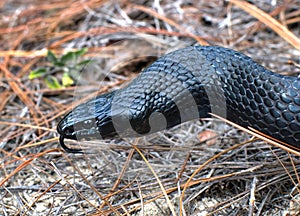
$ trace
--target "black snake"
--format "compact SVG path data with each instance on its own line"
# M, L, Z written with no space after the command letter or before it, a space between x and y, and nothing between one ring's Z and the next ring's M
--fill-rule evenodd
M296 149L300 148L300 78L296 77L279 75L270 71L253 61L250 57L233 50L215 46L192 46L172 52L161 57L147 68L125 88L101 95L76 107L61 120L57 127L62 147L69 152L79 152L80 150L68 148L64 143L65 138L76 140L85 139L95 139L121 137L133 137L155 132L172 127L188 120L206 117L213 113L223 117L243 127L251 127L278 140L286 143Z

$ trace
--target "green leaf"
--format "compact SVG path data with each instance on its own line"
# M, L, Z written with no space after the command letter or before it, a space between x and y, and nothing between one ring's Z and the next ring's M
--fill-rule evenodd
M62 79L62 84L65 88L66 87L70 86L74 84L74 80L72 79L68 73L64 73Z
M43 76L47 71L47 69L45 68L39 68L35 70L34 70L29 73L28 77L30 80L33 79Z
M84 49L80 49L76 51L71 51L63 55L60 59L61 62L64 63L65 63L72 60L74 61L75 60L86 53L87 52L87 48L82 48Z
M80 61L79 58L89 50L87 48L83 48L78 50L69 52L63 55L59 58L50 50L48 50L47 55L47 61L52 64L47 68L39 68L30 72L28 76L29 79L33 79L41 76L45 77L45 82L50 89L57 89L73 85L79 76L82 68L86 65L92 62L94 60L84 60ZM48 72L55 73L64 73L62 78L59 82L54 76L50 76Z
M80 49L74 52L74 54L77 56L75 57L79 57L85 54L86 52L87 54L88 49L87 48L84 48Z
M45 82L50 89L57 89L62 88L62 87L59 83L57 79L53 76L48 76L45 78Z
M55 54L50 50L48 50L47 57L47 59L49 62L56 63L58 62L58 60Z
M54 66L61 67L59 68L64 67L65 67L65 64L63 62L59 61L57 62L56 63L55 61Z
M65 63L72 60L75 60L76 56L74 53L75 52L69 52L65 54L60 58L61 63Z
M80 61L77 65L78 66L84 66L93 62L95 61L93 60L82 60L84 61Z

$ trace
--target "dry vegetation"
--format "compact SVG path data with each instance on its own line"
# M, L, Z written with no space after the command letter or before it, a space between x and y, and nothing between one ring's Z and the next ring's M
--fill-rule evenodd
M253 141L249 135L233 127L225 126L215 121L189 122L173 129L135 140L102 140L90 142L67 142L68 144L81 145L87 148L87 154L68 154L61 149L57 141L56 125L63 115L79 102L85 99L94 92L105 92L117 88L134 77L148 63L166 52L197 43L225 46L243 52L273 71L290 75L299 73L299 66L300 44L298 38L300 34L300 1L255 1L254 5L235 0L229 1L181 1L147 1L139 0L135 1L67 0L62 1L54 0L45 1L37 0L5 0L0 2L0 110L1 114L0 131L1 162L0 177L0 215L217 215L295 215L299 213L299 176L300 162L299 157L261 141ZM42 66L51 67L45 58L48 48L58 55L85 47L89 48L84 58L94 58L94 63L83 69L78 85L56 90L47 88L43 79L28 80L29 71ZM197 135L203 130L217 130L218 140L209 145L205 142L199 142Z

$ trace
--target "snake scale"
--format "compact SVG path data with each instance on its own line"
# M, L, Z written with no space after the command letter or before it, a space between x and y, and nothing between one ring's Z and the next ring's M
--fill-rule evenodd
M255 62L248 56L233 50L216 46L190 46L167 54L158 59L143 71L140 75L124 88L100 95L76 107L59 122L57 130L60 135L60 143L65 150L74 153L81 151L67 147L64 142L65 138L76 140L104 139L118 137L135 137L163 130L193 119L210 117L210 113L216 114L244 127L251 127L263 133L287 144L296 149L300 149L300 78L273 73Z

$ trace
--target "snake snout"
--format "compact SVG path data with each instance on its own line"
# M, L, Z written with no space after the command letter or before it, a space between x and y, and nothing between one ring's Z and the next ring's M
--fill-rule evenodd
M64 137L65 138L74 139L72 140L77 140L75 133L74 126L75 125L68 120L71 118L64 118L58 123L57 127L57 131L59 134L59 135ZM70 116L72 114L70 113L66 116Z

